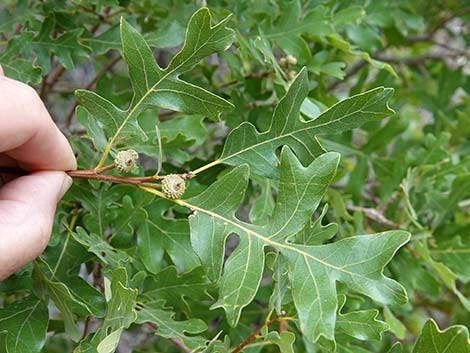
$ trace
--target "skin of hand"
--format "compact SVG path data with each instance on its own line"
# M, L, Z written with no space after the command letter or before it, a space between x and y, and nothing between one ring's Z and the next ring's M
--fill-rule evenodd
M73 180L63 171L76 169L76 159L67 140L54 123L44 105L34 89L20 82L5 77L0 65L0 167L19 167L31 173L24 176L14 176L2 174L4 183L0 183L0 282L41 254L47 245L52 229L56 205L71 185Z

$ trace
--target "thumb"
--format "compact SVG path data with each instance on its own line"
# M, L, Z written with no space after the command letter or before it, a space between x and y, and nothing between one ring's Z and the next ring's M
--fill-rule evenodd
M5 278L40 255L47 245L51 233L56 206L58 202L71 185L72 179L63 172L55 171L43 171L20 177L0 187L0 280Z

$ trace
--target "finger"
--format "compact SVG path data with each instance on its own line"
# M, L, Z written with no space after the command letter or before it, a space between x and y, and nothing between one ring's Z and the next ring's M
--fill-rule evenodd
M55 211L57 203L70 186L72 181L65 173L56 171L43 171L20 177L4 185L0 190L0 281L5 278L40 255L47 245L51 233Z
M21 168L19 168L17 161L10 157L2 154L0 154L0 187L9 181L14 179L20 175L24 175L24 171L22 174Z
M0 167L18 167L18 164L16 160L11 157L7 156L9 155L0 154Z
M34 89L20 82L0 76L0 151L19 161L20 166L28 170L67 170L76 169L75 157L67 140L53 122L44 105Z
M0 76L4 76L4 72L2 67L0 64Z

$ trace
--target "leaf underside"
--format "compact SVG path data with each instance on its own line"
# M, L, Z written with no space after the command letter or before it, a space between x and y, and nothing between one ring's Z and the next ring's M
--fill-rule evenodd
M301 120L300 115L301 106L308 94L309 90L307 69L303 68L290 86L288 91L278 104L273 114L270 127L267 131L260 133L253 124L246 122L231 131L226 140L223 151L217 162L235 166L245 163L249 165L252 173L271 178L279 178L278 161L275 150L283 145L288 145L296 154L303 164L309 164L324 151L315 136L325 134L334 134L354 129L370 121L378 121L394 113L387 105L393 93L393 89L380 87L347 98L334 105L312 120Z
M407 301L405 290L397 282L384 276L382 270L396 252L409 238L409 233L402 231L395 231L351 237L331 244L316 246L296 244L288 241L298 232L302 230L319 204L323 195L335 174L339 158L338 153L326 153L317 158L307 167L303 167L291 150L285 146L281 153L279 193L273 215L266 225L256 225L243 222L235 217L235 212L244 195L249 177L249 168L246 164L237 167L225 175L198 196L179 203L194 210L190 220L192 244L202 263L209 278L220 283L219 298L213 308L222 307L226 312L229 323L234 326L240 318L241 310L253 300L259 286L264 267L264 246L271 246L288 259L290 284L302 331L310 341L316 341L321 335L333 341L336 318L337 304L335 283L339 281L347 285L351 290L364 294L379 302L387 304L399 304ZM225 240L231 232L240 236L240 243L224 265L224 272L221 276Z

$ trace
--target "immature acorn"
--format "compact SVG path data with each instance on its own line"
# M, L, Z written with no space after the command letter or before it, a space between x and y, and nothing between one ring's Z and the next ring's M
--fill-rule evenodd
M297 75L297 71L293 70L290 70L287 74L289 80L294 80Z
M130 149L118 152L115 158L114 162L117 170L122 173L127 173L131 171L135 165L138 159L138 154L135 150L131 149Z
M297 65L297 58L294 56L290 54L288 55L287 55L285 59L286 59L286 63L289 65L293 65L291 66Z
M290 68L288 67L293 66L297 65L297 58L294 56L290 54L285 57L281 57L278 62L281 67L286 68Z
M287 67L287 61L286 57L281 57L278 61L279 65L282 67Z
M162 181L162 190L166 197L173 199L177 199L181 197L184 193L186 188L185 181L182 177L174 174L166 175Z

